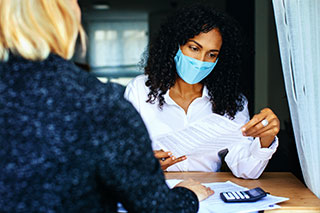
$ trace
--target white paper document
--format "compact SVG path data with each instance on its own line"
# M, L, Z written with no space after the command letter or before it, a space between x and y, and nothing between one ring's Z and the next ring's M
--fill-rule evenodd
M225 182L221 182L211 183L202 184L211 188L215 193L211 196L205 200L200 202L200 204L198 213L237 213L254 212L262 210L267 210L272 209L279 208L281 207L275 204L279 203L290 199L286 198L273 196L268 194L267 196L255 202L231 203L225 203L220 197L220 192L228 191L232 191L249 190L246 188L238 185L229 181ZM183 180L171 179L173 180L167 180L167 183L170 188L174 187L178 183Z
M184 128L178 131L172 132L152 138L154 150L161 149L165 150L165 151L169 150L176 156L186 155L190 155L194 153L198 153L205 150L212 150L218 151L225 148L228 148L229 145L243 141L248 141L248 138L243 136L241 130L240 131L241 126L234 122L223 116L212 113L212 114L196 122L192 123Z
M214 190L214 194L205 200L201 201L199 205L199 209L198 213L239 213L256 212L262 210L268 210L277 208L281 207L275 204L285 201L290 199L289 198L273 196L268 194L267 196L255 202L231 203L225 203L220 197L220 192L228 191L232 191L249 190L246 188L238 185L230 181L225 182L206 183L202 184ZM175 179L171 179L166 181L169 188L172 188L183 180ZM127 212L119 202L118 205L118 212L124 213Z

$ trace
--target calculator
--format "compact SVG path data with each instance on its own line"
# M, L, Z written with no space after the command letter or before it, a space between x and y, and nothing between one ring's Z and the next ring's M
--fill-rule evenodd
M259 187L257 187L252 189L244 191L235 191L221 192L220 195L221 199L225 202L253 202L258 200L266 196L267 194L269 194Z

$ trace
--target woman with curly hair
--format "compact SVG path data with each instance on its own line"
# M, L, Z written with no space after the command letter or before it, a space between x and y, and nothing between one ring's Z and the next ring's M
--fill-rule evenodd
M247 142L234 144L228 148L228 153L225 157L225 161L235 176L245 178L259 178L278 145L278 140L276 136L279 131L279 121L276 115L268 108L262 110L250 120L247 105L247 101L240 87L240 77L244 47L240 31L235 21L225 14L203 5L196 4L179 9L175 14L168 18L161 28L156 38L149 43L148 52L145 68L145 75L138 76L129 83L126 89L125 96L135 107L142 116L152 139L160 135L179 130L213 113L222 117L226 117L231 121L241 126L242 135L246 136ZM209 150L205 153L198 155L182 156L176 158L169 150L163 151L159 146L154 152L164 170L173 171L220 171L221 159L217 157L220 150ZM155 148L158 144L153 144Z

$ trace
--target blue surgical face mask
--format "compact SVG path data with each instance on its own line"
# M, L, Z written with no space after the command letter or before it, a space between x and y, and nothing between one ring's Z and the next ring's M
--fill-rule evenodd
M179 48L179 49L174 59L175 60L176 68L178 74L183 80L189 84L194 84L198 83L211 73L217 63L218 59L214 62L205 62L195 59L191 57L185 56Z

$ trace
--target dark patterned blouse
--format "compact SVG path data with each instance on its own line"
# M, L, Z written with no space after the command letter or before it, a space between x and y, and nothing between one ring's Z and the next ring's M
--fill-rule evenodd
M188 189L179 187L170 190L165 183L164 176L158 162L154 157L151 147L151 143L144 125L140 117L131 104L123 99L123 88L115 84L102 84L93 76L77 68L74 64L55 55L50 55L47 60L36 62L11 55L8 62L0 62L0 212L117 212L117 202L122 203L129 212L196 212L198 208L198 202L195 194Z

